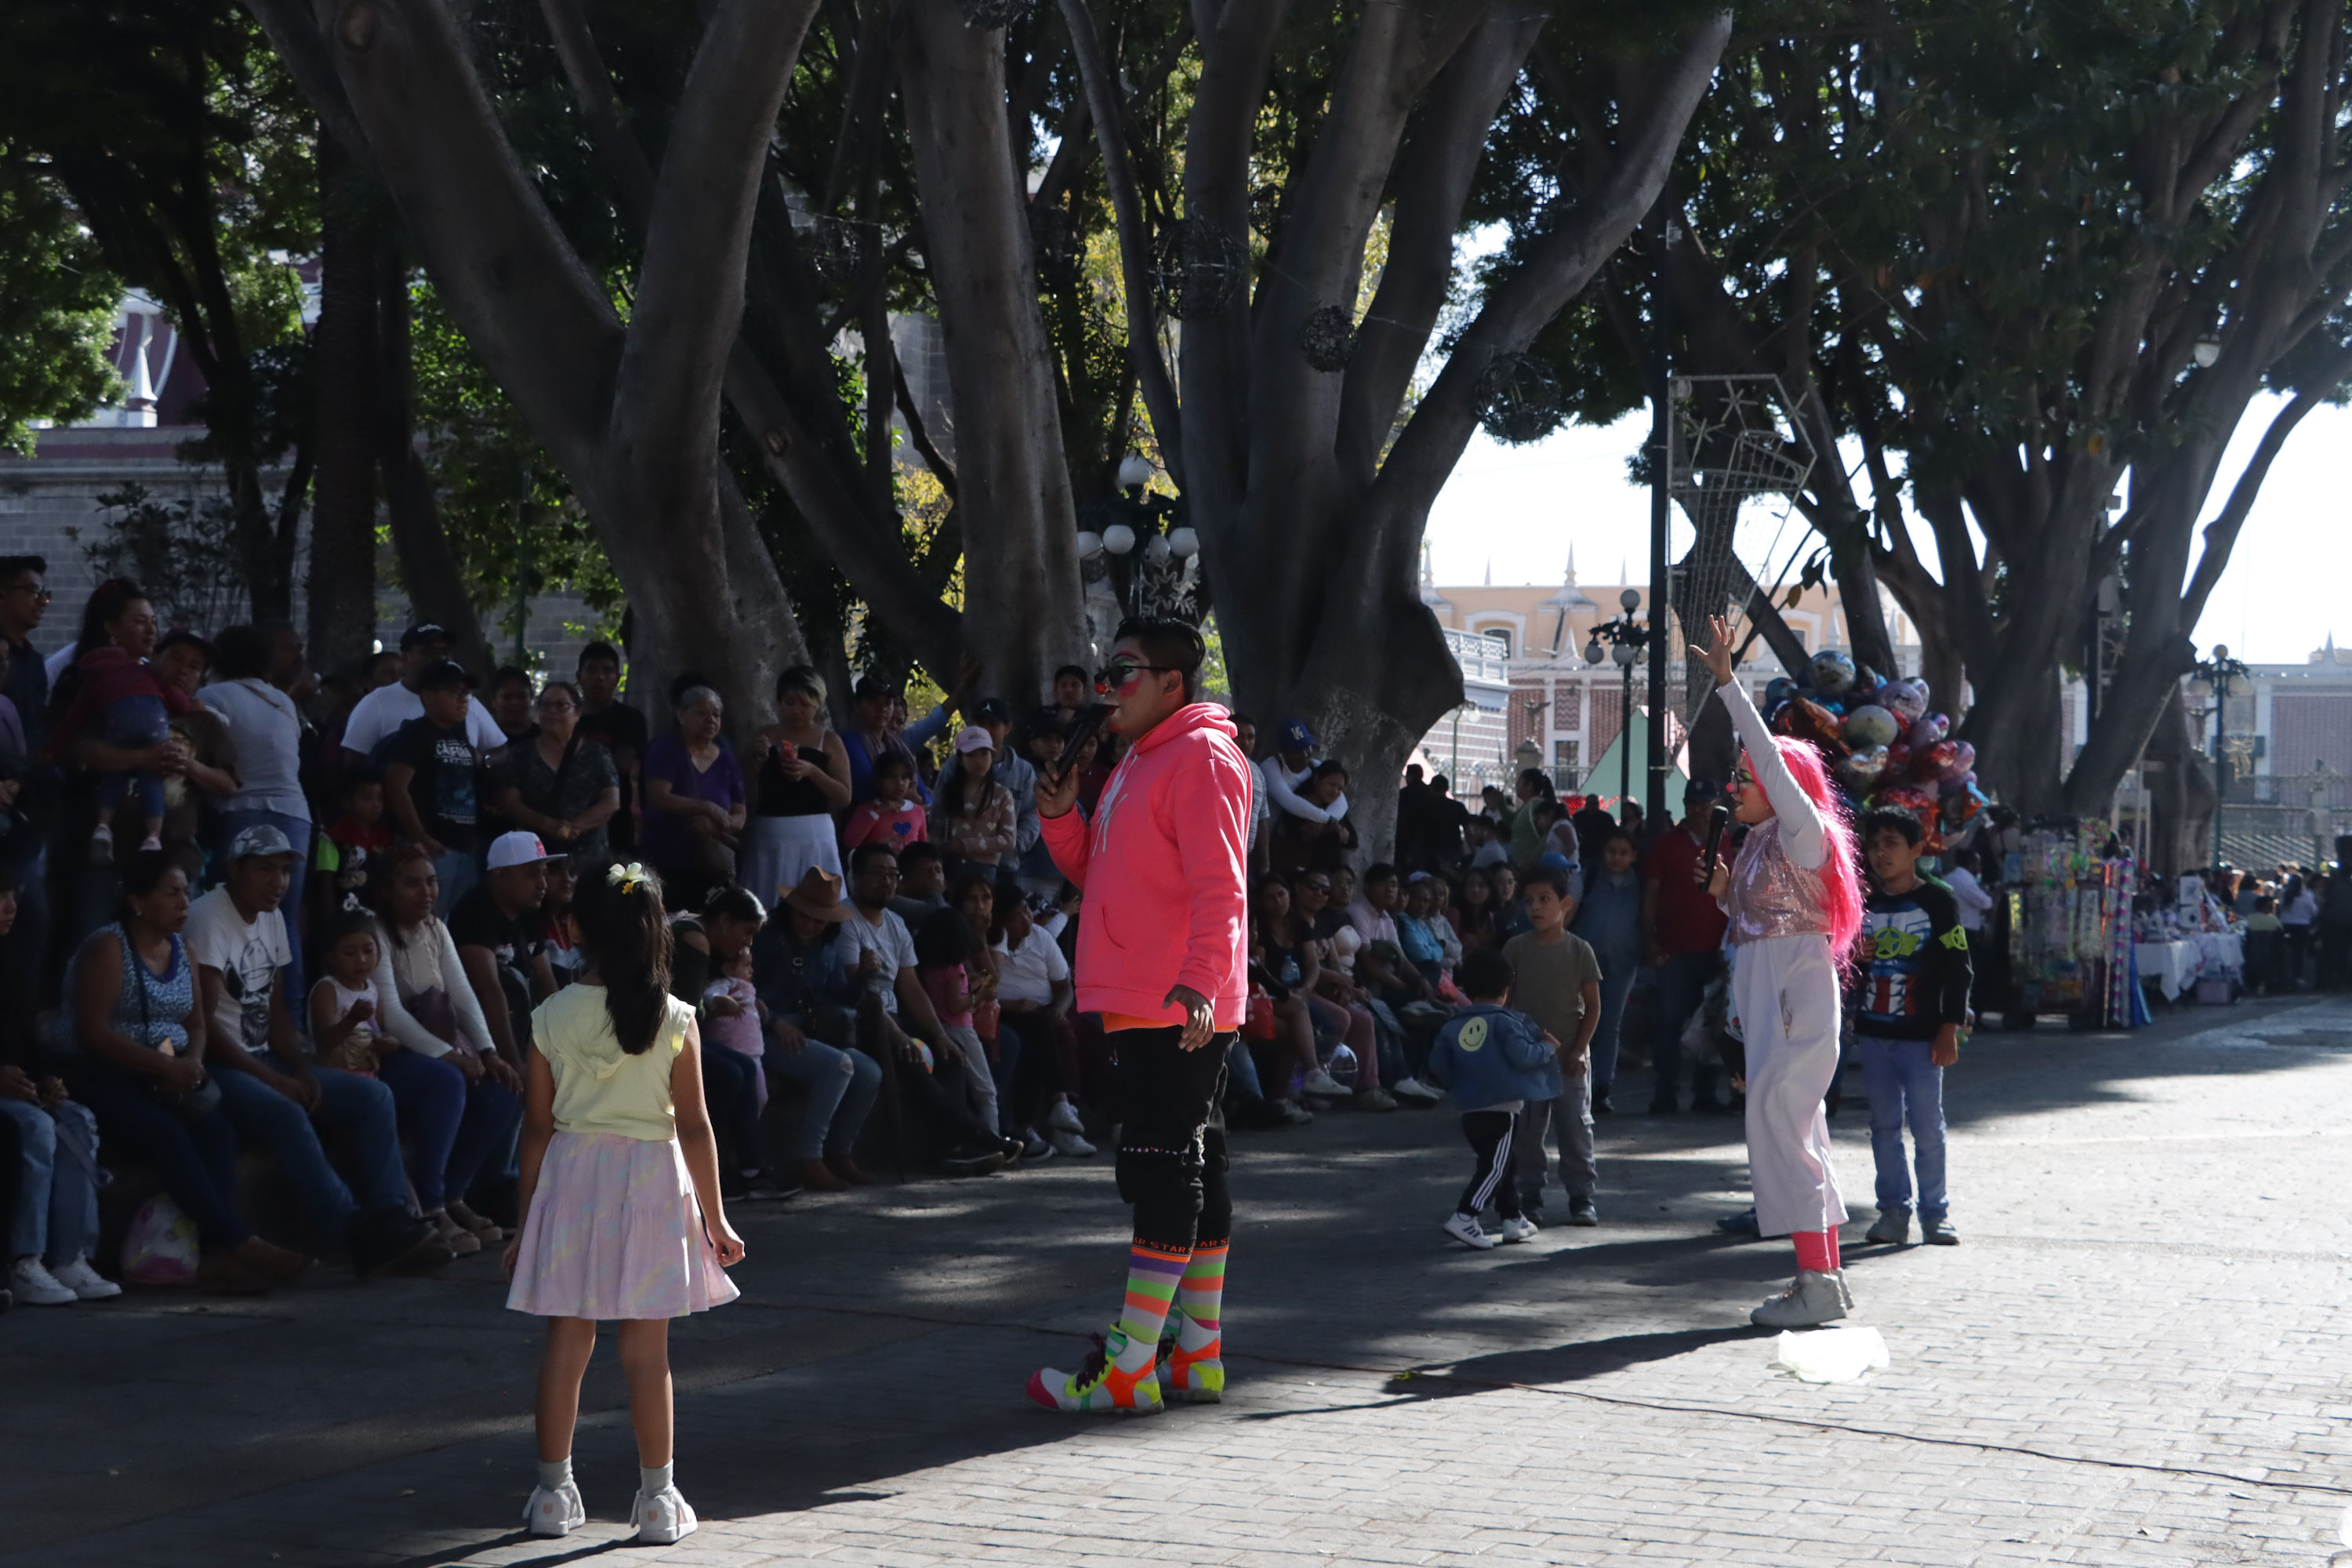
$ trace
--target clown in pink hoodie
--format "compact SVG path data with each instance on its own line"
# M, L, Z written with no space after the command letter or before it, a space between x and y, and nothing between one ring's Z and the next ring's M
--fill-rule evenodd
M1071 1412L1150 1413L1171 1399L1216 1403L1225 1384L1220 1325L1223 1275L1232 1226L1222 1100L1225 1058L1246 1006L1246 864L1252 798L1251 771L1224 710L1195 700L1203 649L1198 630L1179 621L1123 625L1097 688L1116 705L1107 722L1129 746L1090 816L1076 809L1076 778L1041 778L1037 795L1044 840L1063 873L1083 890L1075 974L1078 1007L1100 1015L1114 1049L1124 1115L1116 1163L1119 1194L1136 1211L1124 1309L1099 1348L1073 1373L1043 1369L1030 1379L1029 1395L1044 1407Z

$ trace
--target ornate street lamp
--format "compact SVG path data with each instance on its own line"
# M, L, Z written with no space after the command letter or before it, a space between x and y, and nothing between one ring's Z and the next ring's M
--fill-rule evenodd
M1582 654L1588 666L1602 664L1604 657L1621 668L1623 685L1619 742L1621 750L1621 801L1630 799L1632 687L1634 668L1650 644L1654 632L1646 624L1635 622L1634 613L1641 605L1642 595L1628 587L1620 595L1623 616L1595 626Z

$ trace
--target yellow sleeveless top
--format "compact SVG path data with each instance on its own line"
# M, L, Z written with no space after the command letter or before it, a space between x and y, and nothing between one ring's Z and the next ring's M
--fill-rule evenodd
M556 1129L569 1132L614 1134L649 1142L666 1142L676 1137L676 1121L670 1089L672 1071L696 1011L675 996L667 997L656 1041L641 1054L624 1053L606 1008L604 987L574 984L560 990L532 1011L533 1046L549 1062L554 1084L553 1111Z

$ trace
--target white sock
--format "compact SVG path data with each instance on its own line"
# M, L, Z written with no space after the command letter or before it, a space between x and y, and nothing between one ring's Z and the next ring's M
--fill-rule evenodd
M656 1496L672 1487L674 1475L674 1459L673 1462L656 1467L640 1466L640 1489L643 1495L649 1498Z
M559 1491L573 1483L572 1458L568 1457L553 1461L541 1460L538 1465L538 1485L550 1491Z

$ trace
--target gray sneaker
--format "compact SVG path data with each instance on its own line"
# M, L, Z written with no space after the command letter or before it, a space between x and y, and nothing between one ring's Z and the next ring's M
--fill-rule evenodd
M1957 1231L1948 1218L1922 1221L1923 1238L1928 1245L1946 1246L1958 1245L1959 1240Z
M1907 1209L1881 1209L1876 1220L1865 1233L1865 1240L1873 1244L1890 1245L1905 1245L1908 1243L1911 1215Z
M1790 1289L1768 1300L1751 1311L1751 1323L1760 1327L1781 1330L1819 1326L1847 1317L1852 1303L1840 1274L1801 1269Z

